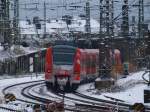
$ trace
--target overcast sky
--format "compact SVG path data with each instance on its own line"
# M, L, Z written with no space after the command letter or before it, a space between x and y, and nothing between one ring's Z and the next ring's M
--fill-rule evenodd
M62 16L67 14L72 15L86 14L85 13L85 4L86 0L20 0L20 18L21 20L25 20L26 18L30 18L30 19L34 17L35 16L40 16L38 17L43 18L44 1L45 3L46 1L47 15L47 19L49 18L53 19L57 18L61 18ZM98 6L99 0L90 0L91 14L92 17L98 19L99 17L99 8ZM119 15L121 12L121 7L123 3L122 0L116 0L114 1L119 1L114 3L115 16ZM129 14L130 20L133 15L136 16L136 21L138 18L138 8L132 7L130 7L129 10L130 16ZM146 20L150 18L150 15L149 11L150 9L150 5L149 7L145 7L145 18ZM129 4L137 4L138 2L138 0L129 0ZM69 6L79 6L79 8L74 8ZM145 4L147 4L147 2L150 2L149 0L145 0ZM64 7L65 6L67 7Z

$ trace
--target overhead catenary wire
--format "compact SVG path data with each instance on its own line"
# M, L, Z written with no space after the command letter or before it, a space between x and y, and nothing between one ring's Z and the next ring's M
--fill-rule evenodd
M84 3L87 1L85 0L71 1L69 0L65 1L65 5L67 6L65 6L62 4L63 2L58 3L54 2L51 1L53 0L49 1L46 1L46 5L50 6L46 9L48 10L52 10L51 12L53 13L54 11L53 10L61 10L62 8L63 7L70 7L72 5L82 5L83 6L83 2ZM78 13L77 12L81 12L81 13L85 12L81 10L84 10L84 7L80 7L79 8L75 8L72 10L68 8L66 8L66 11L64 11L69 13L63 13L64 14L72 14L72 16L74 12L76 16ZM95 10L97 10L95 6L94 10L93 8L96 4L92 5L94 4L91 4L90 9L91 10L92 10L94 11L92 12L90 13L92 14L94 12L94 15L97 16L99 15L95 13ZM35 11L36 9L37 11L40 10L43 8L41 7L39 7L39 5L43 5L41 3L37 3L38 5L38 10L36 8L35 7ZM61 14L57 14L57 16L55 17L61 17L62 15L62 13ZM77 10L79 9L82 8L80 11ZM121 13L119 17L122 15ZM93 0L90 1L93 2ZM136 0L132 1L134 2ZM57 13L53 14L53 15L54 15ZM114 9L116 12L115 8ZM35 2L34 0L33 2ZM119 2L121 2L120 0ZM32 3L31 1L30 3ZM32 9L34 10L34 8ZM61 9L59 9L60 7ZM49 12L48 14L50 14ZM76 10L78 11L75 11Z
M35 12L33 7L33 11L31 11L30 12L28 11L28 13L26 13L27 16L26 17L29 17L29 15L31 15L34 14L36 12L36 8L35 8ZM82 1L82 0L80 2L70 2L68 4L66 3L68 5L69 4L70 5L71 4L72 5L72 4L81 4L81 3L85 3L85 0ZM80 11L78 9L74 9L78 11L70 11L71 14L73 15L73 13L71 13L71 12L74 12L77 16L78 12L82 12L83 13L84 11ZM41 3L33 1L33 2L30 2L30 5L34 5L34 4L37 4L40 5ZM49 1L49 3L46 3L47 5L52 6L51 4L53 4L51 3L52 1ZM114 20L121 16L121 13L118 16L114 18ZM25 3L25 4L22 3L20 5L25 5L25 4L28 4L29 5L29 3ZM92 6L92 3L90 7L91 8L96 5L94 5ZM56 18L58 17L61 17L61 16L58 16L59 14L58 13ZM98 16L98 14L95 13L95 16ZM47 10L50 10L50 8L47 8ZM133 2L136 2L136 0L133 1ZM38 8L40 11L41 9L39 9L39 7ZM56 7L54 7L55 9ZM83 9L84 7L82 7ZM25 0L28 1L28 0ZM92 9L95 10L95 9ZM58 5L58 3L57 4ZM92 10L90 9L90 10ZM28 13L30 13L28 14ZM131 4L132 5L132 4ZM130 6L130 5L129 5ZM21 7L21 6L20 6ZM42 7L41 7L42 8ZM58 7L57 7L58 8ZM129 8L130 9L130 8ZM25 9L26 10L26 9ZM119 10L119 9L118 9ZM37 10L38 11L38 10ZM34 12L33 11L34 11ZM58 11L57 11L58 12ZM33 13L32 12L33 12ZM31 14L32 13L32 14ZM69 14L69 13L68 13ZM50 17L51 18L51 17ZM53 17L54 18L54 17ZM96 18L96 17L95 17ZM21 20L21 19L20 19ZM22 20L23 20L23 19Z

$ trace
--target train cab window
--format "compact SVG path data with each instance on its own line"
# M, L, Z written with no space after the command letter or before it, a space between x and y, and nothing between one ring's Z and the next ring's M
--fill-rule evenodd
M76 49L74 47L68 46L57 46L53 48L53 63L56 65L73 65L74 57Z
M65 53L55 52L54 55L53 59L54 63L54 64L59 65L72 65L73 64L73 60L74 54L72 53Z

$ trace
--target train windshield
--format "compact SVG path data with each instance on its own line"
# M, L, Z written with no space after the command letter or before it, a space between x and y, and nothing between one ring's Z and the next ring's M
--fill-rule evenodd
M54 46L53 49L53 63L56 65L73 65L74 57L76 49L75 47L63 45L57 45L59 46Z

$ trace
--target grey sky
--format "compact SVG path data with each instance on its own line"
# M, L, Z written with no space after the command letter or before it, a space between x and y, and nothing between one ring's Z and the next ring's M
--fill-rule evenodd
M38 17L43 18L43 6L44 2L46 2L47 12L47 19L50 18L60 18L62 16L67 14L72 15L77 15L86 13L84 8L86 0L20 0L20 19L25 20L26 18L26 17L31 19L32 18L35 16L40 16ZM99 18L99 14L98 7L99 0L90 0L91 2L91 15L92 17L97 19ZM115 2L114 11L115 9L115 16L116 16L121 13L121 7L123 2L122 1L124 0L114 0L119 2ZM138 18L138 8L136 8L130 7L129 12L130 13L129 17L131 18L132 15L136 16L136 21ZM145 7L145 18L146 20L150 18L150 12L149 14L150 7L149 5L149 7ZM138 2L138 0L129 0L129 4L137 4ZM69 6L76 6L74 5L81 6L83 7L76 8L76 9ZM149 0L144 0L145 2L146 5L148 1L149 2L150 2ZM67 7L64 7L65 6Z

